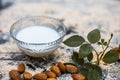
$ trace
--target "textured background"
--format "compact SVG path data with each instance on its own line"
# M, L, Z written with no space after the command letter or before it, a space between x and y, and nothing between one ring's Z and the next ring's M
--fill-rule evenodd
M99 28L99 29L102 33L102 37L108 39L111 32L112 33L114 34L111 45L115 46L119 44L120 44L120 0L3 0L3 6L0 10L0 80L9 80L8 73L11 69L15 69L18 64L22 62L26 64L27 68L27 71L31 72L33 75L38 72L41 72L49 68L52 64L56 64L57 61L67 62L71 61L71 57L70 59L72 49L65 47L61 46L55 54L54 57L50 56L48 60L40 59L34 59L30 57L26 56L20 52L14 42L10 37L9 32L9 30L12 24L17 20L23 17L28 16L47 16L54 17L59 19L63 19L65 24L68 29L68 30L67 34L65 38L71 35L75 34L79 34L84 36L85 37L88 32L95 28ZM120 80L120 77L117 75L120 75L120 63L116 63L108 66L104 66L104 69L108 71L103 78L103 80ZM64 78L64 80L67 80L67 78Z

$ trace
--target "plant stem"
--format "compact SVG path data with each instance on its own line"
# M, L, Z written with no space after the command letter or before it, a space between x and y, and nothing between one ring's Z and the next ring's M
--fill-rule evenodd
M99 64L100 61L98 52L93 48L93 49L95 52L97 56L97 61L96 65L100 65Z
M97 61L96 65L100 65L99 64L100 61L98 52L96 51L94 47L91 46L95 52L97 56ZM86 41L86 43L90 44L90 43Z
M100 56L102 53L101 51L98 55Z
M96 65L99 65L100 59L99 60L99 55L97 51L94 47L91 46L92 48L95 52L97 57L97 61ZM89 44L91 43L87 42L85 42Z
M103 51L104 51L104 47L102 43L101 47L102 46Z

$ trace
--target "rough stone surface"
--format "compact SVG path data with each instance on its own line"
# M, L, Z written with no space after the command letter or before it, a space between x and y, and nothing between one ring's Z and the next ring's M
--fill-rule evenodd
M10 28L13 23L17 20L23 17L28 16L48 16L57 18L63 20L65 24L68 29L67 35L66 35L65 39L70 36L74 34L79 34L85 37L88 32L95 28L99 28L99 29L102 33L102 37L108 39L111 32L112 33L114 34L111 45L115 46L119 44L120 44L120 1L118 0L15 0L4 0L5 2L10 1L8 2L13 4L12 5L3 9L0 9L0 80L9 80L9 77L8 72L12 69L16 69L19 63L25 63L28 72L32 73L33 75L36 73L45 71L49 69L51 65L55 64L60 61L63 62L72 62L71 57L72 48L69 48L63 45L52 55L46 58L36 59L27 56L22 53L17 47L14 41L10 38L9 31ZM120 80L120 63L116 61L116 63L108 65L101 65L103 72L104 75L101 80ZM56 79L60 80L72 80L69 74L65 74L58 78Z

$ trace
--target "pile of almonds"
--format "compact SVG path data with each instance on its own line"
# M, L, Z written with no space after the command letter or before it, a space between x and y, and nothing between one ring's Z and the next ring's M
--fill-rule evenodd
M25 66L22 62L18 67L17 70L11 70L9 73L10 78L13 80L21 80L22 79L21 76L22 75L24 80L33 80L31 79L36 80L57 80L57 76L58 77L62 75L62 73L67 73L65 72L70 73L71 73L71 75L73 79L74 80L85 80L85 78L82 74L78 74L78 68L75 66L71 64L63 64L62 62L58 62L58 64L57 65L53 65L50 69L50 70L40 73L38 73L33 76L32 75L31 73L25 71Z

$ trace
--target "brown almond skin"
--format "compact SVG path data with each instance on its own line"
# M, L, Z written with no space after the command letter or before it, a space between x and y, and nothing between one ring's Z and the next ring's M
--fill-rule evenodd
M70 65L66 65L66 71L70 73L77 73L78 72L78 68L76 66Z
M16 70L11 70L9 73L10 78L13 80L21 80L20 73Z
M65 66L62 62L58 62L58 66L62 72L66 72L66 70Z
M18 68L18 72L22 74L25 70L25 66L22 62L18 67L17 70Z
M47 79L47 75L43 73L39 73L35 75L34 74L33 79L40 80L46 80Z
M58 80L55 78L47 78L47 80Z
M52 73L53 72L58 76L62 75L61 74L61 72L58 66L52 66L51 69Z
M51 71L47 71L44 73L48 76L46 77L52 78L56 78L57 77L55 73Z
M73 80L85 80L85 76L81 74L72 74L72 76Z
M32 80L32 74L28 72L24 72L23 75L24 80Z

